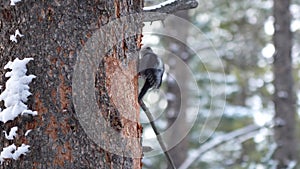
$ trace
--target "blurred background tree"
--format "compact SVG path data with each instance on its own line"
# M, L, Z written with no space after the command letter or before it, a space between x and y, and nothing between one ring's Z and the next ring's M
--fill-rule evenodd
M189 118L189 106L200 101L200 108L198 112L197 119L189 133L178 146L171 150L172 156L178 165L189 155L195 154L196 150L207 145L211 141L215 139L231 138L228 134L250 125L257 125L259 129L225 141L202 153L189 168L213 169L227 169L265 169L282 167L278 154L279 144L278 136L283 134L278 133L278 121L287 119L279 119L274 117L285 117L285 112L277 109L275 114L276 97L278 92L274 76L285 76L273 72L272 64L274 63L274 69L287 66L280 63L276 65L273 58L280 50L273 39L275 31L274 25L276 13L281 11L275 10L274 0L261 0L227 1L213 0L209 1L199 0L198 8L176 15L190 22L192 26L197 27L202 33L200 34L188 25L176 24L176 19L169 17L163 22L146 23L143 41L145 45L153 46L163 58L167 66L167 71L163 85L165 96L153 102L154 94L150 94L148 101L155 111L162 112L157 121L163 132L173 123L179 110L185 115L179 117L187 123ZM290 30L293 35L292 43L282 38L278 40L286 41L284 47L289 48L289 42L291 50L290 56L285 55L290 63L291 73L287 84L294 84L287 95L292 101L284 106L292 106L290 118L294 119L294 122L284 121L290 124L283 132L289 131L290 127L294 129L282 145L290 144L289 140L294 142L291 154L299 153L299 122L298 117L299 101L293 101L299 94L300 61L299 57L300 45L300 4L295 0L288 3L286 14L291 13L290 22ZM180 79L186 81L185 85L189 88L189 82L181 71L180 67L174 59L174 55L181 59L191 70L199 88L199 94L184 96L179 94L180 90L170 79ZM149 166L164 167L161 156L149 156L144 159L145 167ZM287 167L296 167L293 162L299 161L298 157L287 157ZM145 6L155 5L164 0L157 1L145 0ZM176 41L175 35L186 37ZM168 136L171 138L164 138L169 141L175 136ZM177 129L173 133L179 133L181 129ZM173 38L165 35L169 35L174 34ZM166 32L159 34L162 29ZM162 53L162 49L169 51ZM155 144L148 141L147 144ZM145 128L146 134L149 129ZM149 30L155 32L151 34ZM293 92L295 96L291 96Z

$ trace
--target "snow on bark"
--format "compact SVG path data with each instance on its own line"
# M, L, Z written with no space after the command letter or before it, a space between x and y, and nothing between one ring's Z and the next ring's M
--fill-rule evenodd
M0 101L4 101L4 105L6 108L2 111L0 113L0 122L1 120L4 124L5 123L10 120L14 120L18 115L23 114L21 115L26 114L37 115L37 111L28 110L26 103L31 93L29 90L29 83L37 76L31 75L26 75L27 70L26 65L30 60L34 60L31 58L26 58L20 61L17 57L13 62L10 61L5 65L4 69L11 69L11 71L6 73L5 76L11 78L7 80L5 89L0 95Z
M4 135L5 133L5 138L8 140L13 140L14 138L17 134L16 131L17 133L18 127L14 126L16 127L11 128L10 132L9 133L8 135L6 131L3 131Z
M5 159L12 159L16 160L22 155L27 155L25 154L29 152L29 147L31 146L24 144L23 143L20 147L16 147L15 144L13 144L8 146L4 148L3 149L3 150L0 155L0 160L1 164L3 163Z
M4 67L4 69L11 69L4 75L9 78L6 82L5 89L0 95L0 101L4 101L4 106L7 107L3 110L0 109L0 121L4 123L11 120L14 120L17 116L25 114L30 114L34 116L38 113L35 111L29 110L26 104L28 97L32 94L29 90L29 83L37 76L31 75L26 75L27 70L26 65L29 61L33 60L33 58L26 58L22 60L16 58L13 62L9 61ZM27 152L29 152L29 145L23 144L19 147L13 144L6 147L4 147L0 154L0 159L1 165L5 159L12 159L16 160L22 155L26 155ZM5 138L12 141L17 134L18 127L16 126L11 128L8 134L4 131ZM26 132L25 136L30 132Z
M22 35L18 29L16 30L14 35L10 35L10 40L13 42L17 43L18 41L17 40L17 36L22 37L25 35Z

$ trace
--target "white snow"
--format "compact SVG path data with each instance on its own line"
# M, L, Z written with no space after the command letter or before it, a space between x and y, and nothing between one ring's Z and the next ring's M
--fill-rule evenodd
M274 119L274 125L277 127L281 127L286 125L286 121L283 119L279 117L278 117Z
M28 130L25 132L25 136L26 136L33 130Z
M288 92L286 91L278 91L277 96L280 98L285 99L289 97Z
M5 138L8 140L13 140L14 138L17 134L16 131L17 133L18 128L16 125L15 127L11 128L10 132L9 133L8 135L6 131L3 131L4 135L5 133Z
M16 5L14 4L21 1L22 0L9 0L11 1L10 5L12 6Z
M24 144L21 145L21 146L17 148L17 149L13 154L13 159L16 160L22 155L26 155L27 152L29 152L29 147L31 146Z
M25 35L22 35L18 29L15 31L15 36L23 37Z
M4 105L6 108L1 112L0 113L0 121L4 122L5 123L10 120L12 120L18 116L20 114L28 114L37 115L37 111L28 110L26 103L28 99L27 97L31 95L28 84L32 81L32 79L36 77L37 76L31 75L26 75L27 70L26 65L29 61L33 60L33 58L26 58L22 60L21 60L17 58L12 62L10 61L5 65L4 69L11 69L11 71L6 73L5 76L9 78L6 83L6 88L0 95L0 101L4 100Z
M23 110L25 111L22 111L21 115L28 114L33 115L33 116L37 115L37 111L27 110Z
M291 161L290 161L287 167L287 169L294 169L296 167L297 163L297 161L293 160Z
M13 156L12 152L15 151L16 147L13 143L12 145L11 145L7 147L3 148L3 150L0 155L0 157L1 165L3 163L4 159L13 158Z
M18 41L17 40L17 36L22 37L25 35L22 35L18 29L16 30L14 35L10 35L10 40L13 42L17 43Z
M27 152L29 152L29 147L31 146L23 144L19 147L18 148L13 144L7 147L3 148L3 150L0 155L0 157L1 165L4 161L4 160L9 158L12 159L17 160L22 154L25 155L26 155Z
M151 10L155 9L160 8L163 6L170 4L176 1L177 0L167 0L167 1L160 3L160 4L147 7L144 7L143 10Z
M15 35L10 35L10 40L16 43L17 43L17 40Z

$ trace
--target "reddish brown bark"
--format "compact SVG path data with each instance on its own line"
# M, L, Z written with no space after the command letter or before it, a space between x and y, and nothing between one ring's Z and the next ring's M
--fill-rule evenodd
M121 0L111 0L107 1L95 0L76 1L66 0L61 1L57 0L42 1L24 0L11 7L8 1L0 1L0 66L1 86L5 83L3 66L9 61L15 58L34 57L33 61L28 64L28 72L37 76L30 85L32 94L28 103L29 108L38 112L38 116L32 117L20 117L13 121L1 125L3 130L8 130L13 126L20 126L20 135L29 129L33 131L26 137L20 137L13 141L17 146L24 142L30 145L30 152L16 161L7 159L0 168L141 168L141 143L137 141L132 141L131 136L139 140L142 131L139 121L139 108L136 101L137 95L137 80L134 75L136 74L136 55L128 56L130 52L135 53L140 48L142 21L137 17L123 18L122 22L114 22L121 18L141 11L143 1ZM79 58L79 51L85 47L96 32L112 22L122 29L114 29L106 30L105 39L96 48L111 48L110 44L115 44L115 51L107 51L97 54L105 59L102 64L90 66L97 66L99 74L103 73L101 77L91 77L100 84L92 84L95 90L106 89L95 94L104 94L110 97L107 101L102 97L98 97L98 106L103 114L110 114L110 116L105 116L109 126L99 125L99 129L105 130L105 127L110 127L122 135L123 145L113 145L130 151L137 156L127 156L110 152L102 147L89 137L79 120L73 100L73 86L74 70ZM9 41L9 36L18 28L24 36L16 43ZM0 141L1 149L11 143L1 136ZM135 25L135 33L128 29L131 24ZM103 137L109 140L103 140L112 143L110 137Z

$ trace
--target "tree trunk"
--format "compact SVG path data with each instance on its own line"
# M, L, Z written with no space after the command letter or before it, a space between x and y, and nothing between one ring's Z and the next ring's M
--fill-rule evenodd
M31 95L27 104L29 108L38 112L37 116L20 116L14 120L1 124L2 130L8 132L14 126L18 126L18 135L13 141L7 140L4 136L0 136L0 145L1 149L13 143L18 147L23 143L30 145L30 152L21 156L18 160L6 159L0 168L47 168L51 169L60 168L141 168L141 145L140 140L142 128L139 122L139 107L137 101L137 90L136 64L137 56L136 51L140 48L142 24L142 18L135 14L142 10L143 0L111 0L107 1L95 0L72 1L68 0L52 0L42 1L24 0L17 2L15 6L10 6L9 0L0 2L0 72L1 78L0 85L4 86L2 92L5 88L4 65L15 58L34 58L27 66L29 74L33 74L37 77L30 84ZM14 34L18 28L24 37L17 36L17 43L10 41L10 35ZM29 129L33 130L26 137L25 132Z
M176 166L179 167L187 157L188 144L187 137L181 138L182 133L184 133L188 130L187 123L186 115L188 107L188 83L190 78L186 72L186 67L182 66L187 63L190 58L190 54L186 43L186 39L188 36L188 29L187 25L182 24L182 20L178 19L179 17L186 21L189 21L188 11L181 11L176 13L176 17L171 17L167 19L165 24L166 28L173 37L165 37L167 38L164 43L167 49L171 50L172 54L171 53L169 57L169 62L174 64L169 64L170 68L170 72L173 76L168 76L169 80L167 80L167 95L173 95L172 99L168 100L168 106L166 111L166 115L169 127L173 126L173 127L167 139L169 144L176 145L169 151L172 158ZM177 81L181 84L175 83L173 77ZM176 40L172 39L175 37L180 37ZM172 168L169 165L168 168ZM173 124L177 123L177 125ZM175 140L177 143L175 144ZM181 41L177 40L180 39ZM180 138L180 140L177 139Z
M290 30L291 15L289 9L290 4L290 0L274 0L274 13L275 21L274 28L275 26L275 31L273 39L276 52L274 55L274 65L273 69L274 73L274 80L275 92L274 96L275 110L275 116L274 121L276 126L275 129L275 140L278 147L274 155L275 160L278 162L277 168L279 169L286 168L292 161L296 159L296 153L297 147L295 139L296 111L296 106L295 108L296 101L294 91L294 85L292 73L292 59L291 55L292 41L292 34Z

